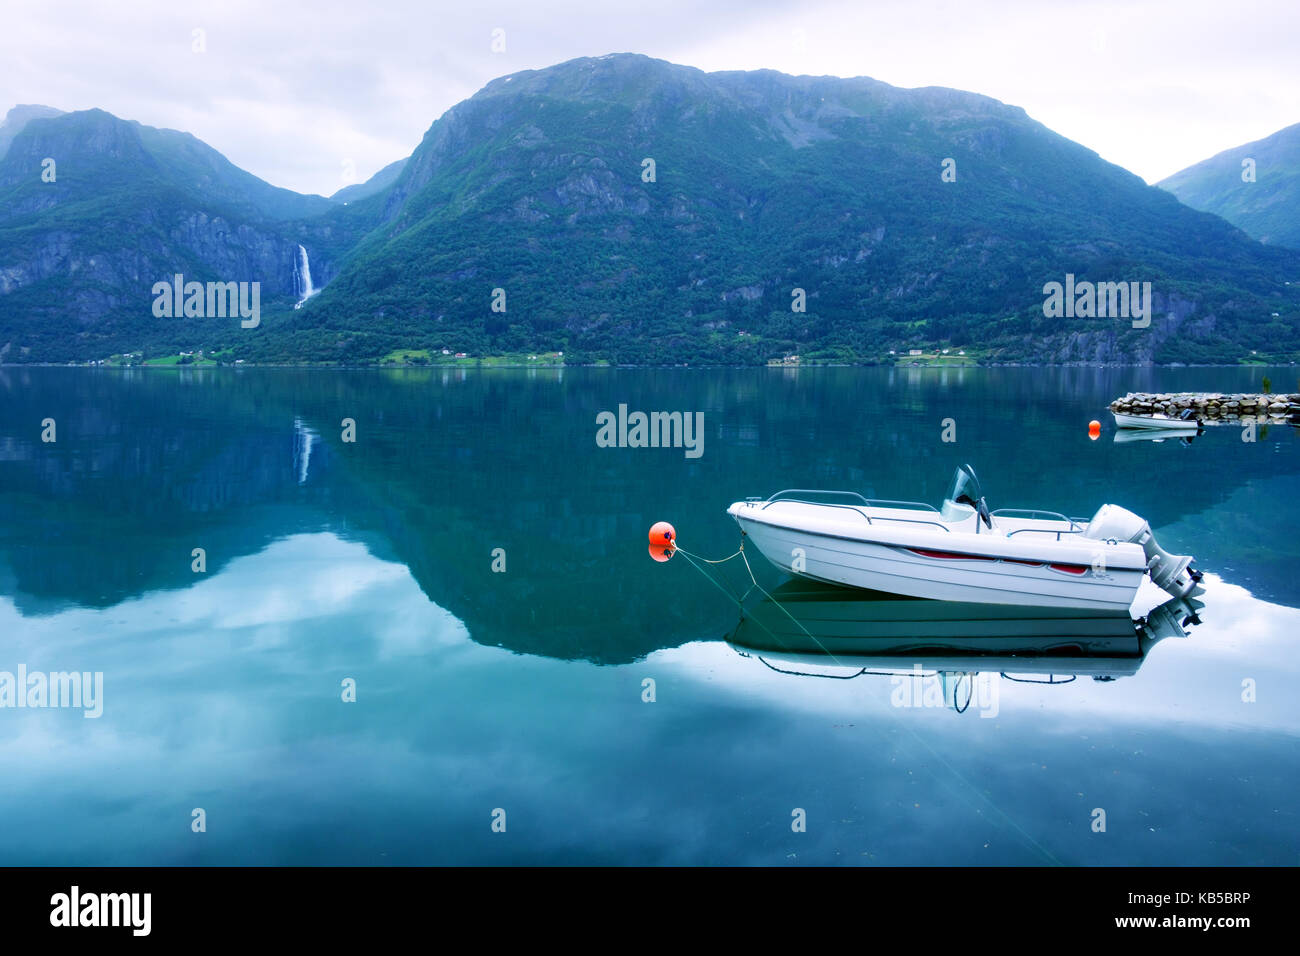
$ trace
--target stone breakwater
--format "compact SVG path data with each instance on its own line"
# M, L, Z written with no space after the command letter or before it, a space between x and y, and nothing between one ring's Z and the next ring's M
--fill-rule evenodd
M1208 422L1245 421L1276 422L1300 419L1300 394L1200 393L1130 393L1111 402L1110 411L1138 415L1161 414L1176 418L1185 409L1190 409L1196 419Z

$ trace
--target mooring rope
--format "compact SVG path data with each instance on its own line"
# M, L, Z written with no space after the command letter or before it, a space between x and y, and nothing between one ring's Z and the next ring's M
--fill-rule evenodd
M679 551L684 555L690 558L709 564L723 564L737 557L743 555L743 543L742 546L734 553L722 559L706 559L701 556L692 554L677 546L673 546L672 550Z
M699 561L709 564L722 564L732 560L738 556L742 559L751 582L751 588L738 599L731 595L744 616L744 602L755 588L772 604L778 608L837 666L850 666L839 661L830 649L817 639L786 607L759 584L744 551L744 540L736 552L723 559L711 560L691 553L679 547L675 547L673 551L682 553L691 564L725 593L729 593L709 574L695 562ZM758 625L780 644L786 645L776 634L753 615L748 615L749 619Z

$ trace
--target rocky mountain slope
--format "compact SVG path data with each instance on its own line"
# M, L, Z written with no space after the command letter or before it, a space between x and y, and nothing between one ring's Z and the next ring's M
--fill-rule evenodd
M18 105L9 110L4 120L0 122L0 159L4 156L13 140L32 119L47 118L61 115L62 111L50 107L39 105Z
M770 71L710 74L632 54L580 60L498 79L435 122L383 200L382 224L354 251L330 289L292 321L293 352L321 360L348 360L408 345L479 353L567 347L566 356L638 362L762 361L787 352L858 359L926 343L974 346L1008 358L1062 361L1232 360L1251 349L1296 349L1297 298L1284 283L1300 276L1300 258L1262 247L1220 219L1196 212L1010 107L979 95L944 89L900 90L872 80L784 76ZM1150 281L1156 308L1149 329L1113 319L1045 318L1043 285L1069 273L1084 281ZM505 289L506 312L492 311L493 289ZM795 289L805 290L806 312L791 311Z
M329 251L338 239L342 209L326 199L277 188L234 166L215 150L190 135L129 122L97 110L30 118L18 130L0 163L0 354L4 361L93 359L127 349L170 350L196 345L228 331L226 322L159 320L152 313L152 284L180 273L188 280L260 282L263 307L288 309L298 296L299 243ZM329 278L331 255L328 251L312 268L317 285Z
M759 363L796 352L806 360L889 361L889 350L951 346L990 360L1072 362L1233 361L1258 353L1284 358L1300 352L1300 253L1260 244L1217 216L1198 212L1029 118L1022 110L976 94L937 88L901 90L867 78L793 77L769 71L711 73L622 53L501 77L436 120L410 158L332 201L276 189L235 168L193 137L127 122L97 111L29 120L0 162L0 345L6 361L91 359L130 349L218 348L251 361L368 362L399 349L494 354L564 350L566 361ZM253 334L221 320L155 320L149 308L151 284L178 271L201 280L262 281L265 320ZM1150 282L1150 324L1071 309L1064 315L1044 315L1046 283ZM296 310L298 245L307 248L318 294ZM44 157L58 157L58 183L40 179Z

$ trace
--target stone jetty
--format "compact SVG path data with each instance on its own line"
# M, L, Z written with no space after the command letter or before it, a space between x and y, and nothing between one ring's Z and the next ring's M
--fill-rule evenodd
M1130 393L1111 402L1110 411L1138 415L1161 414L1176 418L1185 409L1191 409L1195 418L1207 423L1252 421L1263 422L1280 422L1300 419L1300 394L1230 393Z

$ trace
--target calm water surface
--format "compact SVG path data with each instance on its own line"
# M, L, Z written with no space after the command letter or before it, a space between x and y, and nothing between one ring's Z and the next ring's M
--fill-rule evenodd
M109 370L0 368L0 671L103 671L103 716L87 720L79 709L0 708L0 864L633 863L797 864L1296 864L1300 858L1295 792L1300 765L1300 582L1300 435L1273 425L1248 444L1236 428L1212 428L1194 441L1116 443L1105 404L1128 389L1258 389L1259 370L643 370L485 371ZM685 549L714 558L734 552L739 534L723 511L732 500L797 486L938 502L956 465L975 465L992 507L1038 507L1086 517L1109 500L1147 517L1167 550L1194 554L1207 579L1200 621L1109 672L1064 658L1053 683L1024 683L971 661L997 689L997 709L954 706L954 691L927 706L897 706L901 683L881 674L831 680L843 668L786 667L736 646L748 626L730 597L680 557L661 565L648 558L645 531L658 518L673 521ZM704 455L692 460L679 449L598 449L595 415L619 408L705 413ZM749 582L736 561L715 570L733 594ZM1274 388L1290 391L1297 369L1273 369ZM766 589L783 579L759 558L754 569ZM57 442L40 441L45 418L56 420ZM191 831L193 808L206 811L206 833ZM356 442L341 441L342 419L356 421ZM206 550L206 572L192 571L193 548ZM356 681L356 703L341 701L344 679ZM1101 440L1086 437L1091 418L1104 421ZM495 809L505 810L506 832L492 832ZM806 833L791 830L796 808L806 815ZM949 417L958 441L940 440Z

